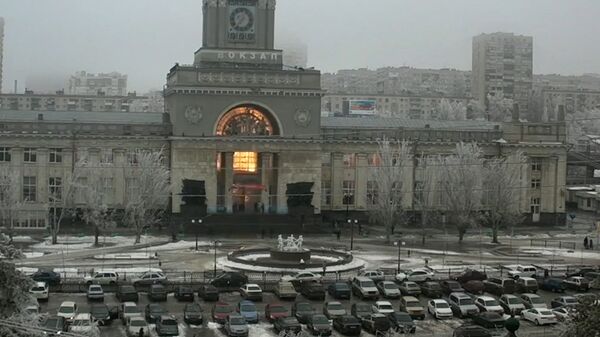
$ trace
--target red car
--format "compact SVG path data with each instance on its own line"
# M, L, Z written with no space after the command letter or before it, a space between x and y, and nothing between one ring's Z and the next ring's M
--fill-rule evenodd
M212 311L212 319L213 321L218 323L223 324L226 322L227 318L230 314L235 312L235 307L227 303L221 302L217 302L213 308Z
M267 304L265 308L265 315L266 319L270 322L272 322L278 319L278 318L282 318L289 317L291 314L289 309L285 306L281 304Z

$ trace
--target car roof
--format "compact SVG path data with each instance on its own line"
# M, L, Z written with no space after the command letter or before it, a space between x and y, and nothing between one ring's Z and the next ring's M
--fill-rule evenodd
M433 299L432 301L435 303L446 303L447 305L447 301L443 299Z
M375 304L378 305L391 305L391 302L387 301L376 301Z
M454 296L458 298L471 298L470 296L463 292L453 292L449 294L453 296Z
M370 278L362 276L357 276L354 278L358 281L373 281Z
M249 300L243 300L238 303L240 304L253 304L254 306L254 302L253 302Z
M75 302L71 301L63 301L60 306L62 307L63 306L75 306L76 304Z
M539 295L530 293L525 293L520 296L525 297L532 298L536 297L540 297Z
M418 301L419 301L416 297L412 296L403 296L404 301L405 300Z
M38 287L44 287L48 284L45 282L41 282L37 281L39 282L35 282L35 286Z
M516 298L518 297L512 294L504 294L500 297L511 298ZM522 294L525 295L527 294Z
M129 301L125 301L127 302L123 302L123 306L137 306L135 302Z
M338 304L341 305L341 302L337 301L330 301L326 302L326 305L334 304Z
M251 283L247 283L249 284L245 284L244 287L248 287L253 286L261 288L260 287L258 284Z
M490 300L494 300L496 299L490 296L485 296L485 295L483 296L478 296L477 298L481 299L485 301Z
M535 279L531 277L520 277L519 279L530 281L531 280L535 281Z
M76 321L78 319L89 319L91 318L91 314L89 313L78 313L75 317Z

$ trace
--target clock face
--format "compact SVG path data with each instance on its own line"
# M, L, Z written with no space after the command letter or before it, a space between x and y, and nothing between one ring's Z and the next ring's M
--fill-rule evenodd
M243 42L251 42L255 40L255 6L249 6L248 4L235 6L230 4L229 11L229 24L228 37L230 41Z

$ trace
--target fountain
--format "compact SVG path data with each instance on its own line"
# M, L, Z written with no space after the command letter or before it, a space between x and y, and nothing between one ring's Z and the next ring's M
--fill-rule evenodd
M277 248L270 250L270 258L276 261L291 262L300 263L300 261L309 262L311 258L311 250L302 247L303 245L303 236L301 235L296 239L292 233L287 239L283 239L282 235L278 235L278 243Z

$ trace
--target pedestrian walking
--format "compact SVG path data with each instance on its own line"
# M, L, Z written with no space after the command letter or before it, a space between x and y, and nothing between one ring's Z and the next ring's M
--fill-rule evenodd
M588 249L588 242L589 240L587 236L584 238L584 242L583 242L585 250L586 249Z
M140 328L138 334L139 337L144 337L144 329L142 328Z
M593 247L593 241L591 238L589 241L589 249L591 250L595 249Z

